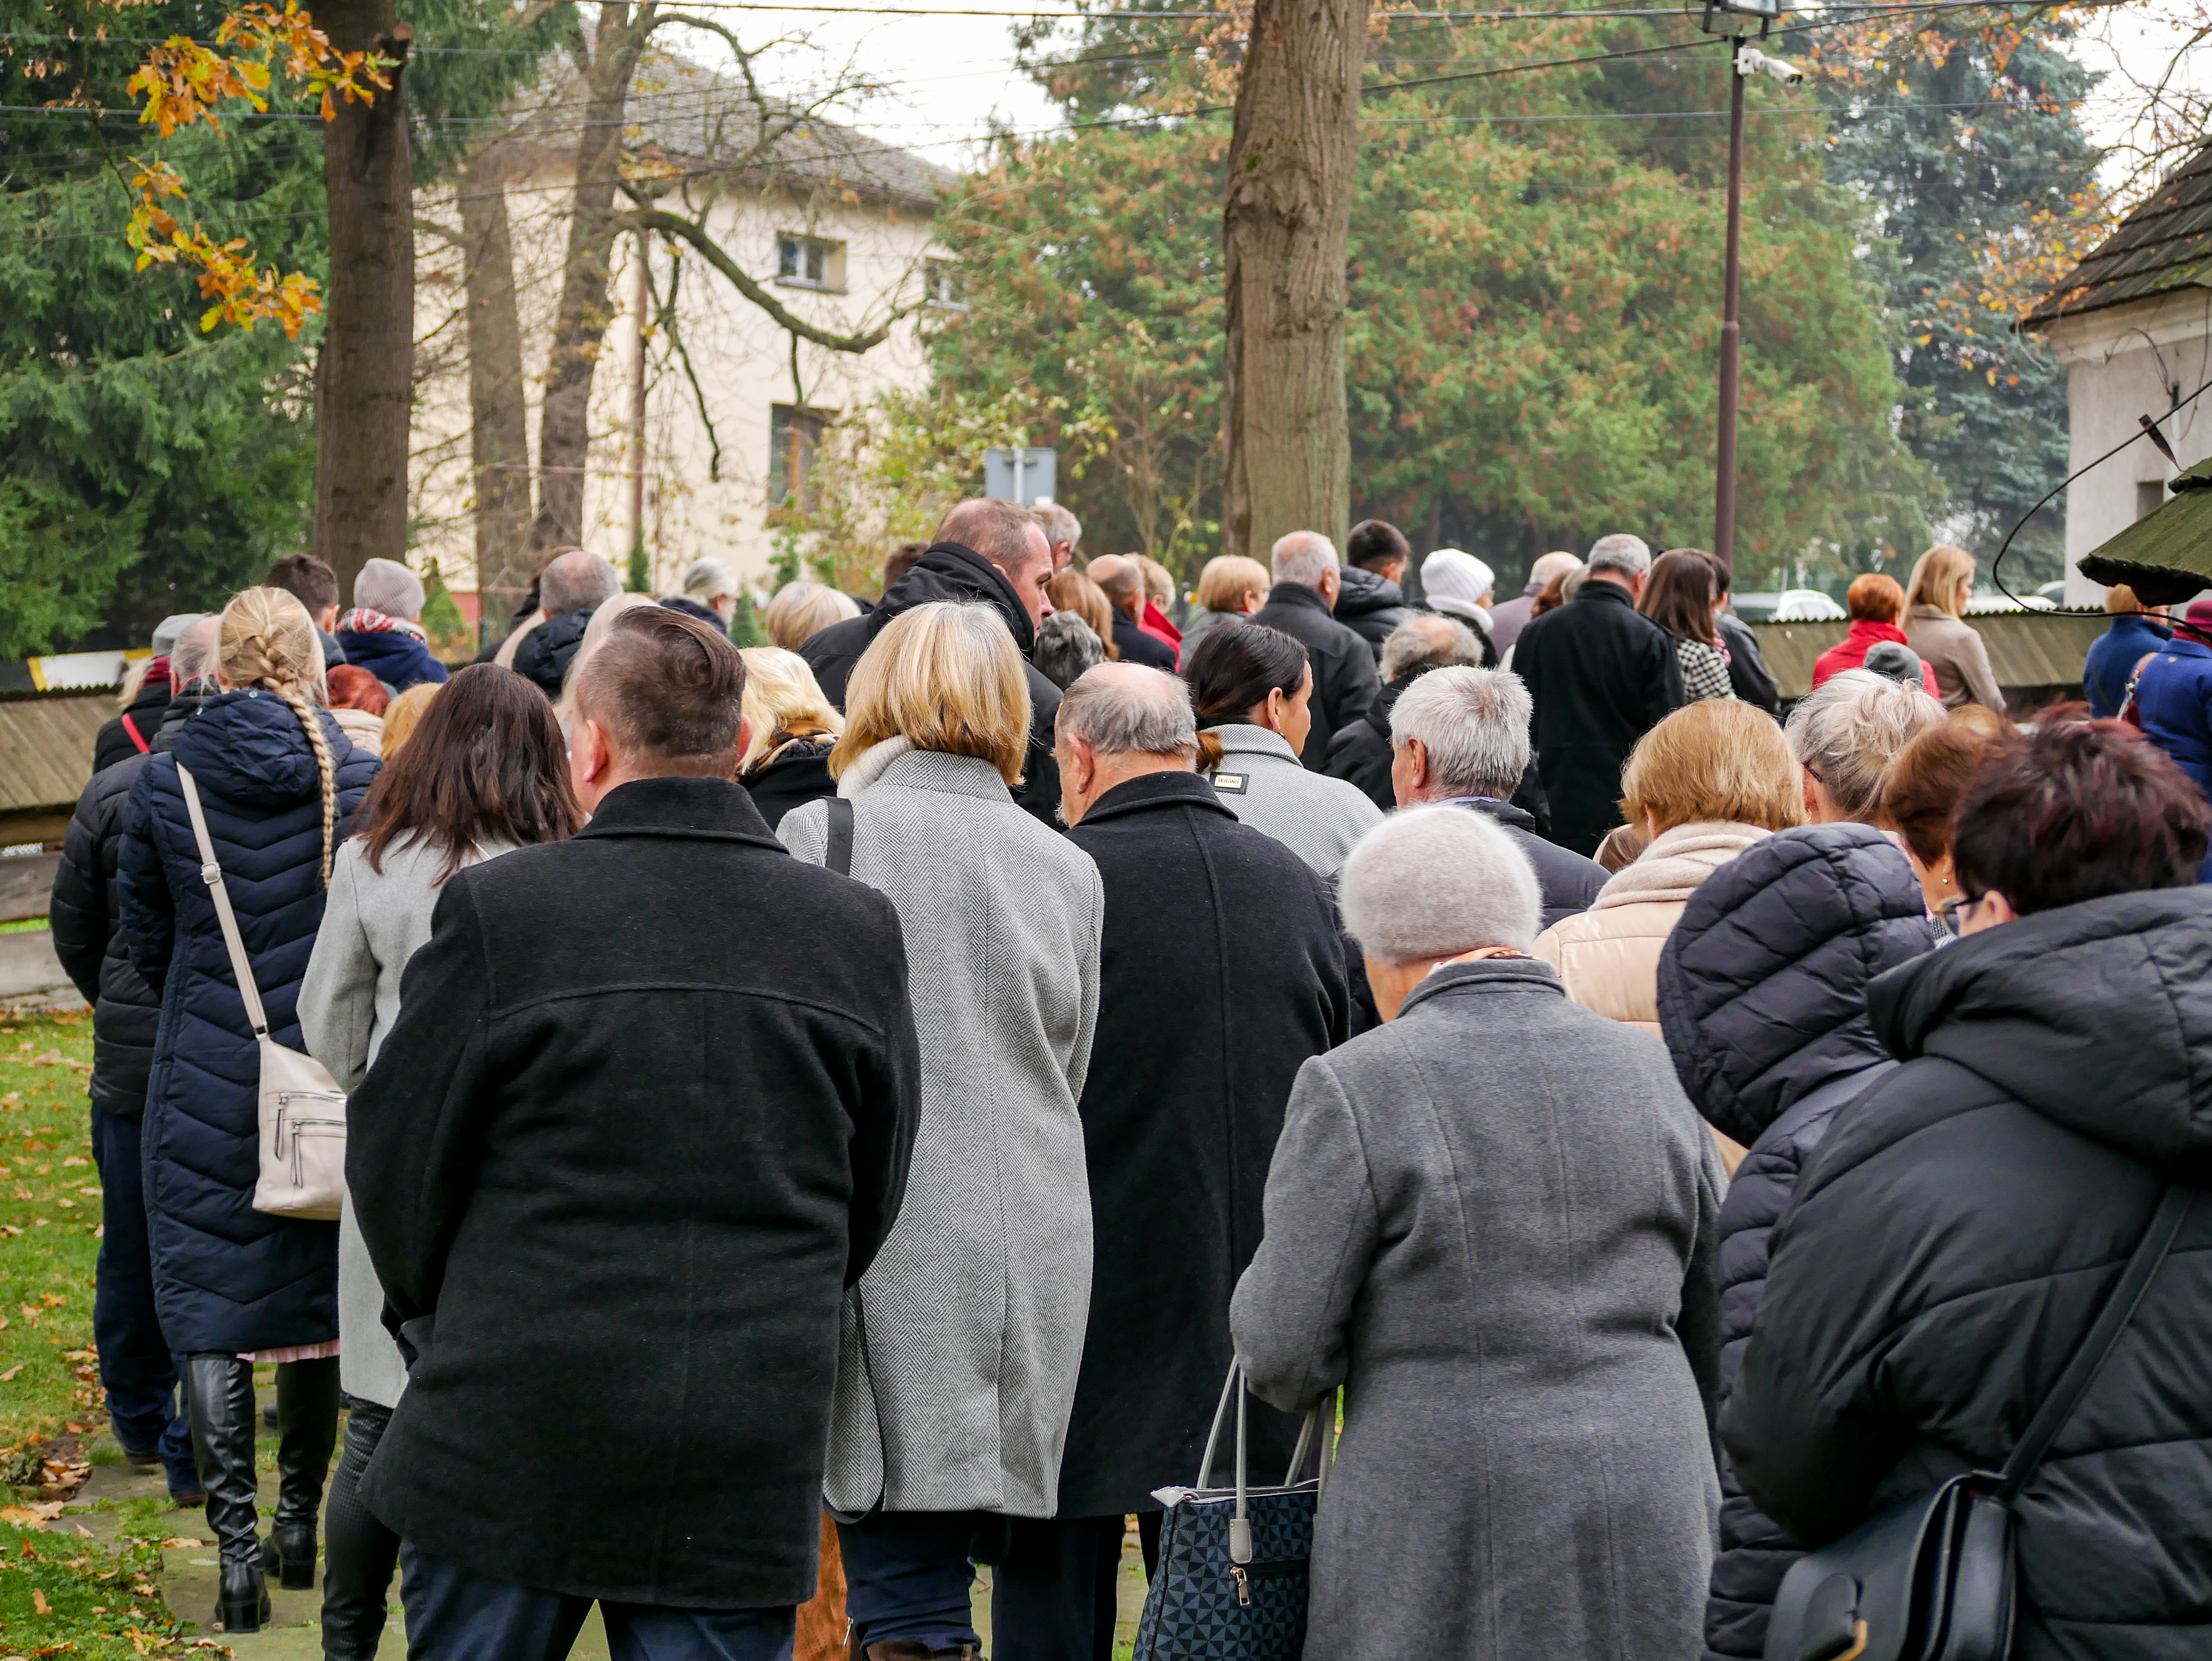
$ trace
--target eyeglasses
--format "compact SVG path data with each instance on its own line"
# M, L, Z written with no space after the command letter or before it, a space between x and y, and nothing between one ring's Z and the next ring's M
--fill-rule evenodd
M1960 894L1948 897L1938 903L1935 909L1935 916L1954 933L1959 932L1963 916L1979 902L1982 897Z

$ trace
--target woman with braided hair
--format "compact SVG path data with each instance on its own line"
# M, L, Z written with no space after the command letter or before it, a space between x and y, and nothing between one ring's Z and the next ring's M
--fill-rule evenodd
M127 809L118 873L123 930L131 961L163 1000L142 1135L155 1298L161 1327L186 1376L195 1455L222 1557L217 1618L227 1633L255 1631L268 1615L264 1553L289 1588L314 1585L316 1518L335 1439L337 1402L337 1224L272 1216L252 1207L259 1171L258 1053L207 882L179 775L191 775L274 1042L304 1050L295 1005L322 916L333 853L379 765L328 715L321 649L307 611L286 591L257 587L235 595L221 615L215 696L139 775ZM252 1364L277 1364L280 1488L274 1535L265 1549L257 1535Z

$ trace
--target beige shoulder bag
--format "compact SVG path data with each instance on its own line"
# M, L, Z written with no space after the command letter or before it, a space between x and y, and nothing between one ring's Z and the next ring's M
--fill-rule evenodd
M344 1191L346 1097L326 1070L311 1056L274 1043L192 776L180 764L177 770L202 863L202 876L210 891L242 1001L258 1048L259 1175L253 1198L255 1210L304 1220L337 1220Z

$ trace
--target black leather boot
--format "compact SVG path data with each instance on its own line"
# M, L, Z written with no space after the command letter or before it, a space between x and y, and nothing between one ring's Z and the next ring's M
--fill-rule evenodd
M216 1618L226 1634L253 1633L270 1618L270 1604L262 1569L256 1505L257 1479L254 1467L256 1419L251 1364L226 1353L201 1353L185 1358L194 1458L206 1491L205 1514L220 1549L220 1585Z
M391 1585L401 1542L360 1503L356 1488L390 1420L391 1409L349 1396L344 1448L331 1482L325 1518L326 1545L321 1618L324 1661L374 1661L386 1623Z
M281 1570L281 1585L287 1590L312 1590L315 1584L318 1517L336 1440L339 1396L339 1360L332 1358L281 1364L276 1370L280 1483L273 1529L261 1557L264 1570Z

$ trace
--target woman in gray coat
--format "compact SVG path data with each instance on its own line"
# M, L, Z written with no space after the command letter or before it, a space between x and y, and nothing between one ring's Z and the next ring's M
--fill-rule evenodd
M904 933L921 1054L921 1115L902 1206L892 1234L847 1302L824 1493L838 1516L856 1657L981 1651L968 1604L971 1553L988 1559L999 1518L1051 1517L1088 1314L1091 1255L1081 1097L1097 1014L1103 886L1089 855L1014 805L1031 715L1021 660L1001 618L982 605L935 602L906 611L884 630L857 664L848 691L847 731L830 759L839 798L792 809L778 834L799 859L831 864L831 807L849 812L849 874L890 897Z
M520 677L488 663L463 669L440 690L409 741L381 770L333 865L327 904L299 997L300 1019L307 1047L349 1092L360 1084L399 1013L402 971L429 936L441 885L459 868L528 844L568 837L581 825L558 726L544 694ZM349 1406L345 1448L330 1488L323 1610L324 1654L332 1661L368 1661L378 1650L399 1539L361 1506L355 1492L406 1382L400 1355L381 1322L384 1295L369 1261L350 1194L340 1220L338 1273L341 1379Z
M1304 1064L1269 1174L1262 1243L1232 1302L1232 1332L1253 1389L1279 1409L1302 1411L1345 1387L1344 1437L1316 1520L1307 1655L1333 1661L1401 1661L1409 1657L1685 1661L1697 1654L1718 1499L1709 1424L1719 1332L1712 1273L1721 1177L1712 1143L1674 1080L1659 1041L1571 1003L1551 968L1527 956L1539 922L1538 889L1523 855L1482 817L1438 806L1403 811L1363 839L1343 871L1342 902L1386 1025Z

